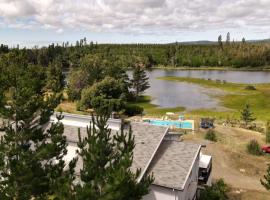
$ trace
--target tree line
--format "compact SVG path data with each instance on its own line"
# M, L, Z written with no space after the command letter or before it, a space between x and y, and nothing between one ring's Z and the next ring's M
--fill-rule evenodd
M100 44L89 42L85 38L78 41L73 45L68 42L61 44L52 44L47 47L37 48L37 47L29 49L9 48L5 45L0 45L0 55L10 53L8 52L22 51L25 57L29 63L38 64L42 66L47 66L53 61L58 60L65 69L69 69L78 66L80 59L87 55L94 55L113 62L117 61L118 66L124 68L131 68L134 62L139 60L147 68L160 66L165 67L182 67L180 66L192 67L209 66L207 67L225 66L238 68L245 67L258 67L270 65L270 45L266 42L247 42L244 37L241 42L231 41L230 34L229 32L224 42L221 35L217 38L217 42L213 42L208 44L186 44L182 43L160 44Z

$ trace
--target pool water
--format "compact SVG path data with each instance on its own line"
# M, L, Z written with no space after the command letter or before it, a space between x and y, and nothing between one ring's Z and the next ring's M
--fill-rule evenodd
M160 120L149 120L149 123L153 125L160 126L168 127L172 126L177 128L188 129L192 129L192 123L187 121L176 121Z

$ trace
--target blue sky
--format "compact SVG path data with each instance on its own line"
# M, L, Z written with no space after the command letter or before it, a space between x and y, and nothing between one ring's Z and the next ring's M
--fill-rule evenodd
M90 41L96 41L99 43L163 43L179 41L210 40L216 40L220 33L225 39L227 31L231 33L231 39L240 40L244 37L247 39L261 39L270 38L270 16L269 12L270 8L270 0L165 0L59 0L0 0L0 43L25 46L31 47L35 45L42 46L52 43L61 43L64 41L74 42L79 39L85 37Z

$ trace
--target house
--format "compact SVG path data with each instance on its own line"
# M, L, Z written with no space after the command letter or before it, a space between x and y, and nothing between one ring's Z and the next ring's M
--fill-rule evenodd
M135 172L139 167L142 170L138 182L146 174L154 174L155 179L153 184L151 185L149 194L143 197L143 200L192 200L196 199L199 177L199 173L201 146L197 144L188 143L166 137L170 131L165 127L155 126L150 124L135 122L130 122L135 140L134 158L131 170ZM64 114L64 120L62 120L65 127L64 133L66 136L69 143L68 150L68 154L65 158L67 162L72 159L76 154L76 143L78 140L78 129L79 127L82 137L86 135L86 126L88 126L91 119L90 117L76 115ZM112 129L112 133L120 130L121 125L121 121L108 120L108 126ZM75 172L76 170L77 174L82 167L82 161L79 159ZM55 121L56 117L51 117L52 121Z
M201 149L200 145L189 143L182 142L178 141L164 140L160 146L156 154L149 167L148 172L154 174L155 180L151 187L150 194L146 195L142 200L192 200L196 199L197 188L198 184L199 158Z

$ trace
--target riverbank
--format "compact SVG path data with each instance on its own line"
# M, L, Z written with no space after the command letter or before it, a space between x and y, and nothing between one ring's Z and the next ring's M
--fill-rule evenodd
M149 96L141 96L137 102L129 102L126 104L131 105L136 105L142 107L144 110L144 114L147 118L147 116L152 117L161 117L165 115L167 111L168 112L173 112L177 114L181 114L180 113L185 111L185 108L181 107L167 108L161 108L158 106L150 103L152 98ZM89 113L87 112L77 110L77 105L76 107L77 102L73 102L66 100L64 100L64 101L60 103L56 109L56 111L60 112L64 112L76 114L89 115Z
M232 83L194 78L180 77L168 76L166 77L159 77L158 79L169 81L184 82L195 84L197 84L204 87L220 89L227 92L224 95L216 97L219 98L221 106L230 109L229 111L216 111L212 109L203 109L193 110L185 114L191 116L199 116L220 118L227 119L227 118L234 119L239 119L240 115L240 111L243 107L247 103L251 105L252 112L254 112L255 117L259 120L265 121L270 119L270 84L252 84L256 90L248 89L246 88L251 85L245 84Z
M252 67L245 67L237 68L229 66L216 66L212 67L208 66L195 67L183 66L176 66L178 67L171 66L167 66L160 65L152 67L148 70L155 69L172 70L210 70L227 71L270 71L270 66Z

